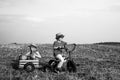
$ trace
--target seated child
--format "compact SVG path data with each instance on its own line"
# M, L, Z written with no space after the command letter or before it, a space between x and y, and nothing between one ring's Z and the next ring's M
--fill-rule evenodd
M41 58L41 56L39 52L40 51L38 51L36 46L31 44L31 45L28 46L30 50L29 52L24 55L31 58L29 59L32 59L37 60Z

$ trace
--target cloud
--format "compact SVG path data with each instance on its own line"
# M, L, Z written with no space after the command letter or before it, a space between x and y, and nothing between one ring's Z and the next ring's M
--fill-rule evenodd
M35 21L37 23L45 21L45 20L39 17L34 17L23 15L0 15L0 23L14 23L19 22L20 23L27 22L25 23L32 22L34 23Z
M25 20L33 22L41 22L45 21L45 20L38 17L35 17L28 16L24 17L24 21Z
M109 11L116 12L120 12L120 5L113 5L109 7Z
M16 2L18 0L0 0L0 8L13 6Z
M5 2L1 2L0 0L0 8L9 6L10 4L11 3Z
M120 0L0 0L0 27L2 32L1 33L7 37L8 37L6 40L9 40L9 35L10 37L12 34L14 40L19 39L19 41L23 40L23 41L27 40L28 36L30 41L36 41L38 36L39 37L42 37L43 40L39 39L37 40L43 42L46 40L47 42L49 37L50 36L51 36L50 39L54 38L50 35L59 32L62 32L68 35L68 36L72 38L70 39L67 40L75 41L77 40L78 42L82 39L84 43L84 40L103 40L103 38L109 39L109 37L115 37L116 34L119 34L120 18L119 14L120 6L119 7ZM32 38L36 40L31 40L31 36L35 38ZM90 38L89 36L93 36L95 38ZM72 37L74 36L74 40ZM37 38L36 36L33 35L37 35ZM98 38L98 39L96 38L97 36ZM102 36L105 35L104 37ZM22 38L24 37L25 39ZM100 35L100 39L99 37Z
M25 2L28 2L26 1L31 2L27 0L0 0L0 4L2 4L2 6L8 5L12 5L19 4L23 2L27 3Z
M0 23L7 23L5 24L10 23L22 22L24 17L26 16L22 15L0 15Z
M15 15L0 15L0 23L3 22L7 23L8 22L12 22L16 21L19 17Z

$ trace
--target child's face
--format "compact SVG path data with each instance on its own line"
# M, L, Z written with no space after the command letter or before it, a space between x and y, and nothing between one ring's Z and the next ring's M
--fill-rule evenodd
M36 51L38 49L35 48L31 48L32 51Z
M62 39L64 38L59 38L60 41L64 40Z

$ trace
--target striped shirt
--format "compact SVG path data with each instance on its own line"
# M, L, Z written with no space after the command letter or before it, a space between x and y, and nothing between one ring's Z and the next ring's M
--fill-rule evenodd
M62 49L61 48L65 49L65 46L67 43L63 41L54 41L53 46L53 55L56 56L59 54L62 54Z

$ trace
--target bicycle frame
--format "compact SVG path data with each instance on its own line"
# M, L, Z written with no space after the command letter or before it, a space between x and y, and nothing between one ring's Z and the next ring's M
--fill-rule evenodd
M72 50L71 51L67 51L67 53L70 55L66 58L65 59L65 60L70 59L71 59L71 53L75 50L76 46L76 44L71 44L74 46Z
M70 66L71 62L73 64L75 63L74 62L71 57L71 53L75 50L76 46L76 44L72 44L73 46L72 50L68 50L67 48L66 52L67 52L69 56L66 58L63 56L64 60L64 63L66 63L66 69L69 70L74 67L76 65L73 65L71 68L71 64ZM56 71L56 70L59 60L53 59L55 60L51 60L48 62L49 68L51 71ZM76 70L76 67L75 68Z

